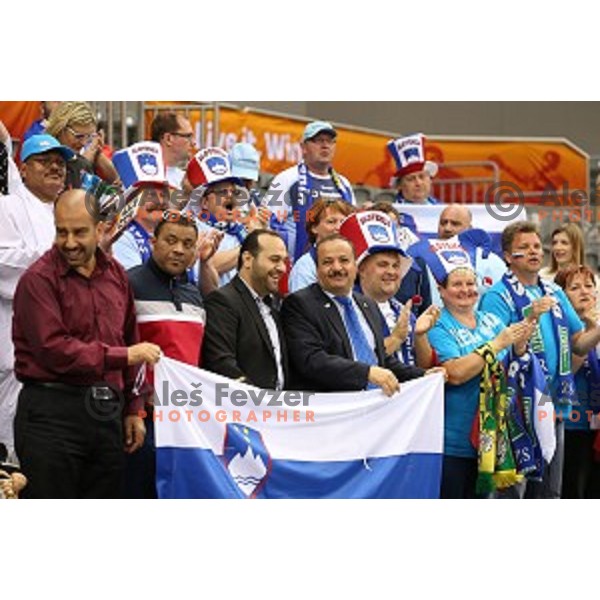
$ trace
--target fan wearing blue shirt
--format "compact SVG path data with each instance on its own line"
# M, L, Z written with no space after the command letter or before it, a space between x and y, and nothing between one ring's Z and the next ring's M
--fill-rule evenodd
M444 457L442 477L441 497L449 499L474 498L478 473L477 451L470 440L473 423L478 413L481 375L485 365L485 358L476 351L488 345L498 361L503 361L507 355L507 349L514 344L516 353L522 355L533 327L526 321L507 328L494 314L475 310L479 297L476 277L472 265L456 267L445 278L436 272L441 297L444 304L440 319L429 334L429 340L448 376L445 393Z
M531 348L544 368L558 419L556 423L556 437L557 447L552 461L546 465L542 482L529 480L502 493L502 497L561 498L564 449L564 419L569 417L575 393L571 362L571 353L585 357L600 341L600 327L596 326L585 331L582 323L564 292L557 285L542 280L539 276L543 258L542 242L536 225L528 222L518 222L506 228L502 236L502 245L505 261L510 268L506 275L483 296L480 307L482 311L494 313L506 327L530 315L536 318L538 324L531 341Z

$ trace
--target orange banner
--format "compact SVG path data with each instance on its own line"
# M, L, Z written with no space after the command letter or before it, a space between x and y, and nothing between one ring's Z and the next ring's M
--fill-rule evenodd
M566 197L562 204L571 204L571 197L576 190L588 191L588 156L563 140L550 141L531 139L520 141L491 139L457 140L433 136L428 139L427 157L440 165L440 171L435 180L434 194L445 202L483 202L486 191L496 182L506 182L521 191L528 202L539 202L543 195L553 191ZM203 125L200 111L192 110L188 115L196 131L196 142L198 146L216 145L228 150L238 141L245 141L253 144L261 153L261 168L263 172L275 174L297 163L301 158L300 138L307 122L290 118L257 113L250 110L219 108L219 137L215 140L213 134L213 111L205 108ZM387 189L395 171L393 161L385 147L391 136L338 128L338 142L334 167L355 185L363 185ZM146 112L146 131L148 132L154 109ZM172 107L178 103L164 102ZM164 103L156 102L155 108Z
M588 156L566 141L537 139L512 140L484 139L452 139L432 135L428 140L427 157L440 165L440 171L434 182L434 195L444 202L483 202L486 191L496 182L506 182L520 191L528 202L538 202L546 197L555 197L563 204L573 204L578 200L577 190L588 193ZM289 117L265 114L247 109L219 108L219 138L214 140L212 104L207 104L204 110L190 110L189 117L195 129L197 146L217 145L229 150L238 140L253 143L261 153L261 168L263 172L275 174L299 162L302 155L300 141L306 121ZM394 172L393 160L385 148L390 136L382 134L338 128L338 142L335 167L354 184L387 189ZM7 127L12 137L19 140L32 122L40 118L39 101L2 101L0 105L0 118ZM156 101L146 103L145 125L147 137L155 110L161 108L188 108L193 102Z
M31 124L36 120L41 118L40 101L0 101L0 120L4 123L13 139L20 140Z

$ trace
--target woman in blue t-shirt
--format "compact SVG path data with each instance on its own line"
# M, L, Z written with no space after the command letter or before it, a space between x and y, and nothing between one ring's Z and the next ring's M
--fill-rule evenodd
M562 498L571 499L583 499L600 498L600 464L594 460L594 445L596 438L600 433L596 430L600 424L598 417L600 410L600 362L599 358L600 346L590 352L587 357L572 356L572 364L577 394L570 417L565 423L565 445ZM578 315L586 325L595 325L600 316L596 310L597 298L596 278L588 266L572 266L557 273L555 281L565 292Z
M532 323L525 321L506 327L494 314L475 311L479 296L476 276L471 267L459 267L451 271L443 281L439 281L440 295L444 304L440 319L429 334L429 340L448 376L445 400L444 454L441 493L441 498L474 498L478 473L478 452L470 441L474 420L478 414L480 377L485 365L484 358L474 351L482 348L487 344L498 360L503 360L512 344L518 354L524 353L533 329Z

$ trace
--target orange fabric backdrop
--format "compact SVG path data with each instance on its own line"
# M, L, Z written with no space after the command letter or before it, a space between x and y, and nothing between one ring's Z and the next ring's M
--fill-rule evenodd
M428 154L430 159L440 163L492 161L499 167L499 180L514 183L534 201L539 199L544 189L550 186L559 192L588 189L588 157L566 143L534 140L518 141L477 140L459 141L431 136L428 141ZM300 139L306 121L257 113L251 111L220 108L219 140L212 139L212 110L206 110L206 130L202 131L200 110L191 111L189 116L197 132L197 144L218 145L227 149L240 140L252 142L261 153L262 161L261 167L264 172L277 173L298 162L301 156ZM354 183L387 188L394 171L393 162L385 148L389 136L356 131L340 128L335 166ZM0 105L0 119L4 122L13 138L20 138L32 122L40 117L39 101L2 101ZM490 170L452 166L441 170L437 180L490 176ZM146 111L146 130L148 134L153 111ZM152 102L154 106L176 105L176 102Z
M0 120L3 121L12 137L16 139L21 139L23 135L32 123L41 117L40 106L40 101L0 101Z
M428 140L428 158L438 163L494 161L499 169L499 181L506 181L518 186L530 201L539 201L543 191L549 186L559 191L588 190L588 157L566 143L559 141L546 141L531 139L525 141L469 140L459 141L431 136ZM221 108L219 112L219 139L213 140L212 109L205 112L205 131L202 130L200 111L190 111L189 117L197 133L197 145L218 145L228 150L237 140L253 143L261 153L261 171L275 174L297 163L301 157L300 140L306 121L255 113L250 110L240 110ZM394 172L393 161L386 149L389 136L339 128L335 167L353 183L382 188L388 187ZM493 172L489 169L451 165L440 170L438 180L491 177ZM467 192L464 199L468 201L482 201L480 194ZM150 109L146 114L147 133L154 112ZM164 103L152 103L158 106Z

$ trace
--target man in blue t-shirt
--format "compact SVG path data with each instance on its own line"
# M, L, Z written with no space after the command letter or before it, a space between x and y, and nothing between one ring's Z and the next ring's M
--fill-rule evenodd
M539 276L543 258L543 247L537 227L532 223L518 222L506 228L502 236L502 248L509 272L483 296L480 305L482 311L495 314L506 326L520 321L531 314L538 319L538 327L531 340L531 349L536 354L545 370L550 392L557 413L556 430L556 451L552 460L545 470L542 482L529 481L503 493L502 497L560 498L562 483L562 470L564 451L564 417L568 417L570 410L570 402L564 390L574 390L570 362L571 352L583 357L600 342L600 327L591 325L587 331L563 291L555 284L542 281Z

